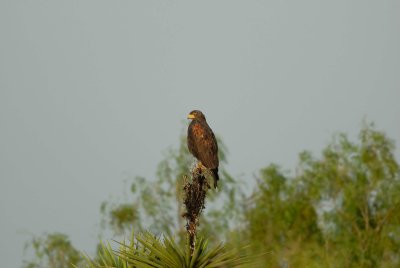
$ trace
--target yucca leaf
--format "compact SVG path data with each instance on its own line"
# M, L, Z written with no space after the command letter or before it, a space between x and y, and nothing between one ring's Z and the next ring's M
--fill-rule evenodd
M164 266L151 260L146 257L144 257L137 255L131 255L130 257L123 255L118 255L118 256L126 261L131 264L138 265L140 266L138 267L155 267L162 268L166 266Z
M140 237L135 238L144 246L153 252L155 252L158 257L164 262L171 267L177 267L177 265L174 261L174 260L165 249L165 247L156 239L151 236L147 236L147 239L143 239Z
M216 255L221 254L221 253L224 249L222 242L215 247L207 252L201 259L201 262L206 262L212 260Z
M120 245L119 250L113 250L109 244L102 243L97 262L85 256L88 268L101 267L126 268L174 268L176 267L189 268L233 267L254 261L251 257L240 256L238 252L234 250L227 250L222 242L217 245L210 248L208 240L203 238L198 238L192 257L190 254L190 245L188 244L183 248L170 237L165 236L162 239L153 235L149 232L144 233L131 237L130 244L125 241L115 243Z
M177 246L173 240L167 238L164 242L165 245L167 250L171 252L171 256L175 258L178 261L175 263L181 263L185 261L184 258L184 256L181 251L180 251L178 246Z

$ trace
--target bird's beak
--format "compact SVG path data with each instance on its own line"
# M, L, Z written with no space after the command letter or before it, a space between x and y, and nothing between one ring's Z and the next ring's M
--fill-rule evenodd
M193 114L189 114L187 117L187 119L194 119L195 117Z

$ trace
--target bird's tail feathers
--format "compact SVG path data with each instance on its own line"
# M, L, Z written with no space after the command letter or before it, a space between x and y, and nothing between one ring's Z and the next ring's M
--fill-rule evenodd
M214 181L214 188L217 189L218 185L219 176L218 173L218 168L213 169L211 170L213 175Z

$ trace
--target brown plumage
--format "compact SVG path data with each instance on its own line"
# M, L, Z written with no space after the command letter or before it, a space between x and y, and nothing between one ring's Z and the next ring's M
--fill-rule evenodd
M211 170L214 180L214 187L217 188L217 183L219 179L218 172L219 161L218 156L218 147L216 139L214 133L208 125L205 116L201 111L195 110L189 113L188 118L193 121L189 124L187 142L189 151L200 161L202 165Z

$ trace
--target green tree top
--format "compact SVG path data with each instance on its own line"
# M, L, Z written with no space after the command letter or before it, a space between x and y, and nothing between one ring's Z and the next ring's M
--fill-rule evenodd
M286 176L277 165L271 165L261 171L258 186L253 194L252 203L247 213L248 229L250 237L254 244L271 251L278 262L284 262L295 267L312 266L323 267L375 267L382 266L395 267L399 264L400 240L400 171L394 155L394 143L385 134L374 129L372 125L365 125L360 132L358 144L351 142L346 135L340 135L323 150L321 157L314 157L308 152L300 153L300 162L293 177Z

